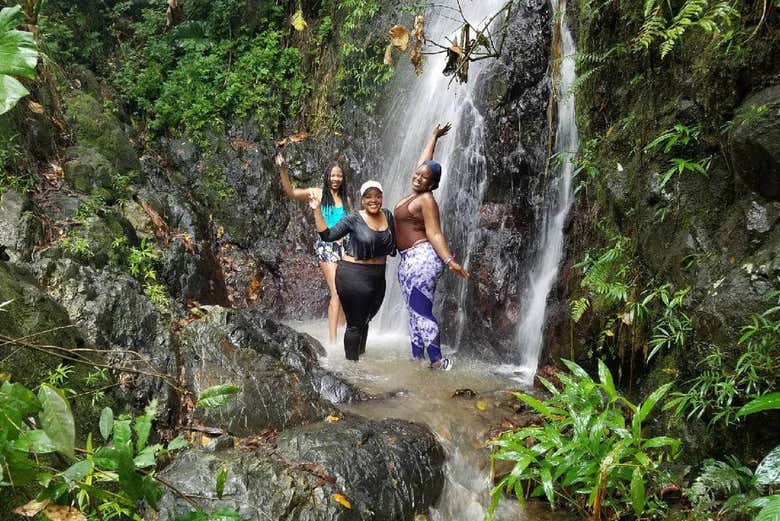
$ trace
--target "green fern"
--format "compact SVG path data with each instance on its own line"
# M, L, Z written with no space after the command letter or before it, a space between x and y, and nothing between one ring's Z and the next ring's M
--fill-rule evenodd
M571 319L576 323L581 319L585 312L589 308L590 302L587 297L583 297L570 302L571 315Z

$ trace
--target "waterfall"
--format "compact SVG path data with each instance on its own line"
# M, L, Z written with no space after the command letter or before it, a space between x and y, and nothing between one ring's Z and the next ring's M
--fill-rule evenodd
M545 318L548 296L556 280L563 255L565 221L572 201L572 176L574 168L573 158L579 146L575 115L574 96L569 92L575 78L575 64L573 58L575 50L573 37L566 24L566 0L551 0L557 18L560 47L557 51L560 60L557 93L557 126L555 136L555 152L560 161L552 163L546 197L547 203L542 209L539 247L533 266L528 275L528 284L524 297L523 314L518 330L518 339L521 350L521 372L526 380L531 380L536 372L543 345Z
M422 77L415 78L410 66L399 72L390 91L396 93L386 108L385 130L382 141L388 160L379 176L384 188L385 206L391 208L402 198L411 192L411 176L416 167L416 162L437 123L452 122L453 130L438 142L435 157L443 166L443 174L439 189L434 193L440 207L443 231L450 247L457 255L458 261L468 269L470 244L476 234L486 175L484 118L475 106L473 96L478 76L483 69L482 62L471 63L468 83L460 84L443 75L446 58L444 54L428 56ZM384 333L406 332L408 317L396 276L398 259L391 259L388 265L388 289L382 309L377 319L378 329ZM426 36L436 41L444 41L444 36L457 34L461 24L457 12L438 6L426 25ZM477 2L462 2L465 17L477 27L504 5L505 0L485 0ZM461 299L465 298L466 283L459 283ZM453 0L448 5L457 5Z

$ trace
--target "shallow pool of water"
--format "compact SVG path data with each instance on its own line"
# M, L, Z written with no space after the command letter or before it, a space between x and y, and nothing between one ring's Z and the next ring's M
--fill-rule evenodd
M517 375L508 367L498 367L475 360L463 360L452 354L454 365L450 372L433 371L424 363L412 360L407 335L369 335L366 353L359 362L346 361L342 346L329 346L324 321L316 322L291 322L291 327L316 337L325 347L328 355L320 359L322 366L340 375L366 392L385 398L341 406L346 410L375 419L398 418L427 424L440 440L447 453L445 488L438 505L430 513L431 521L483 521L491 487L489 453L484 444L491 428L498 426L508 411L498 405L512 389L521 389ZM494 519L498 521L522 520L557 521L570 518L549 511L545 505L530 501L523 510L512 500L504 498ZM453 394L460 389L470 389L478 395L472 399L453 398Z

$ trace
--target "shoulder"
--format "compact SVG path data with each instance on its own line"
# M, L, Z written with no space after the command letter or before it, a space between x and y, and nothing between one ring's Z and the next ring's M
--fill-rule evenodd
M439 207L431 191L423 193L416 199L420 204L423 208L430 207Z

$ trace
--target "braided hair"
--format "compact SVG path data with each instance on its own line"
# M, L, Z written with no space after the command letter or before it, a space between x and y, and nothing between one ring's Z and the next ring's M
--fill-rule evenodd
M343 168L336 162L329 165L323 177L321 204L324 207L328 206L332 207L336 205L331 190L331 173L334 168L339 168L342 172L343 180L338 190L339 195L345 208L349 205L348 197L347 182L346 175Z

